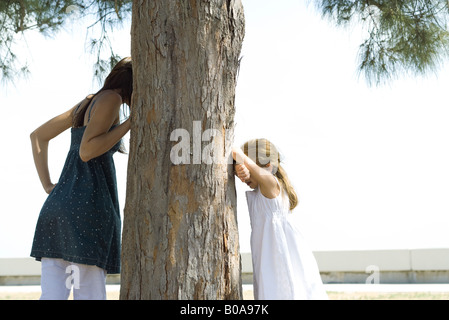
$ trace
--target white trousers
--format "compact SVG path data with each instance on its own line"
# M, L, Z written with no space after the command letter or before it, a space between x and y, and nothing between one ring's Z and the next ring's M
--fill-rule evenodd
M106 300L106 271L96 266L68 262L62 259L42 258L41 263L42 263L41 284L42 293L40 299L43 300L67 300L70 294L71 289L73 288L73 296L74 300Z

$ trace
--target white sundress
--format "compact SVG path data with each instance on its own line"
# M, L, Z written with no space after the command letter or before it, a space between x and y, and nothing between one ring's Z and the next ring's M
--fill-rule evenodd
M253 270L254 299L259 300L277 300L286 299L291 300L296 299L307 300L311 299L318 300L327 300L328 297L323 285L315 258L305 242L303 237L295 222L289 209L289 200L282 188L280 194L275 198L271 199L267 198L257 188L246 193L252 231L251 236L251 246Z

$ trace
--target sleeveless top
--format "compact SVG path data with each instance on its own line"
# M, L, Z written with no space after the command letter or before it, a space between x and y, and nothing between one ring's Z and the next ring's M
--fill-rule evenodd
M329 299L322 282L317 264L312 251L308 247L301 233L294 216L289 208L289 200L275 176L281 191L278 196L272 199L266 198L261 192L259 188L246 192L251 228L251 249L253 269L253 276L254 296L256 300L277 299Z
M43 257L50 258L61 258L67 261L71 262L98 266L111 274L120 273L120 246L121 222L118 198L115 167L112 155L120 148L120 141L107 152L84 163L79 156L80 145L86 126L82 127L71 128L71 145L58 182L44 203L37 222L31 253L39 262ZM88 120L90 120L90 110Z

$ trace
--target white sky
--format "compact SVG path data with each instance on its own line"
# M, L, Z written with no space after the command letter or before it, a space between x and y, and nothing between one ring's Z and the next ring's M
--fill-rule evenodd
M449 247L449 237L446 230L449 223L449 125L449 103L446 98L449 80L447 67L428 79L402 78L384 87L368 88L363 78L358 79L356 57L362 32L334 28L302 0L283 0L274 2L267 0L243 0L246 18L246 31L236 98L236 146L251 138L265 137L277 144L285 156L285 167L299 194L300 202L295 212L302 224L302 230L313 250L382 249L396 249ZM42 189L33 162L29 139L30 132L52 117L68 109L89 93L97 91L99 86L92 80L92 57L87 56L84 44L86 36L84 26L77 25L49 40L43 40L41 36L29 36L20 56L30 59L31 77L27 80L18 80L15 84L0 88L0 105L3 111L1 168L0 257L25 257L29 255L36 221L46 195ZM69 131L51 142L49 154L51 175L56 183L69 147ZM241 252L249 252L250 229L245 197L246 185L237 184ZM121 208L125 202L127 155L116 154L115 159ZM129 25L115 35L115 48L121 56L130 55Z

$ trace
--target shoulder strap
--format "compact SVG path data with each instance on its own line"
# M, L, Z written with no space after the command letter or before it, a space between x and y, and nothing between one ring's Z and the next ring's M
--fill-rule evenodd
M78 110L82 104L82 101L75 109L73 113L74 114L75 114L79 111Z
M94 105L96 101L97 100L92 100L91 103L92 104L88 107L90 108L89 110L87 123L89 123L91 116L91 112Z

